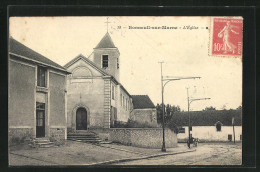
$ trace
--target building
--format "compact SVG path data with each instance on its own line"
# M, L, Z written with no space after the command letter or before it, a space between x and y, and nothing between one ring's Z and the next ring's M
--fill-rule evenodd
M54 137L58 136L62 139L66 139L66 125L67 121L66 114L66 76L68 73L66 69L38 53L29 48L12 38L9 39L8 78L8 108L9 112L8 117L9 139L17 139L45 137Z
M131 114L131 118L132 120L137 121L141 123L145 123L150 125L153 126L157 126L157 115L156 108L152 101L150 100L149 96L145 95L132 95L133 109Z
M235 140L240 142L242 139L242 110L210 110L208 111L196 111L190 112L191 130L190 132L192 137L197 138L202 142L205 141L233 141L234 137L233 132L232 118L234 118ZM188 112L177 112L173 114L172 120L177 124L175 125L180 126L178 135L177 136L179 142L187 141L188 137L188 126L189 116Z
M71 74L69 75L67 80L68 90L67 115L67 126L69 132L74 132L78 130L99 129L108 129L114 125L115 121L127 122L133 109L133 98L120 82L120 52L113 42L109 34L107 32L94 49L92 53L88 58L80 54L69 62L64 66ZM152 108L153 114L155 109L154 105L146 108ZM149 115L151 114L145 113Z

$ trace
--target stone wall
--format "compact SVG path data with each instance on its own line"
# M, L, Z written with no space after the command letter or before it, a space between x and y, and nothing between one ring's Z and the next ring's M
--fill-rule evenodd
M57 139L58 138L64 140L65 138L66 133L65 128L50 128L50 137L53 137Z
M123 128L125 129L113 128L115 129L110 129L110 139L111 141L121 143L126 145L130 145L138 147L153 148L161 148L162 146L162 129L160 128ZM165 129L165 143L167 148L177 147L177 136L174 132L169 129Z
M146 123L153 126L157 126L157 117L156 110L155 108L151 108L149 109L134 109L131 114L131 119L140 123Z
M15 140L21 140L28 139L32 139L34 134L33 132L33 128L9 128L8 133L8 141L10 145L15 144Z

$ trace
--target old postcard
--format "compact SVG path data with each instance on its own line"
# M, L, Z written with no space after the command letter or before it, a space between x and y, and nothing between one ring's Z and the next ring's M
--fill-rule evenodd
M9 17L8 95L8 116L9 166L28 166L111 165L116 166L169 165L242 165L242 88L243 18L239 16L219 17L191 17L113 16L81 17Z

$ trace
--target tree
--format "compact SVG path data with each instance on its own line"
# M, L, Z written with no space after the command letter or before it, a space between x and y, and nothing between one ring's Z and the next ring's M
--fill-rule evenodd
M203 111L216 110L216 108L211 106L210 107L206 107Z
M180 112L181 110L179 106L176 106L168 104L166 105L165 106L165 124L166 124L170 121L172 117L175 112ZM156 107L157 113L157 122L158 124L162 124L162 112L163 114L162 104L159 105L158 103Z
M237 107L236 110L242 110L242 106L241 105Z

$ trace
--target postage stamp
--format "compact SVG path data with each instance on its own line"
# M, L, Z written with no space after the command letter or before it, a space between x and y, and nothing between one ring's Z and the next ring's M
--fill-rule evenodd
M213 18L212 20L211 47L210 51L210 55L223 56L242 56L242 45L243 25L243 19L241 18L228 18L230 17L221 18L217 17L219 18Z

